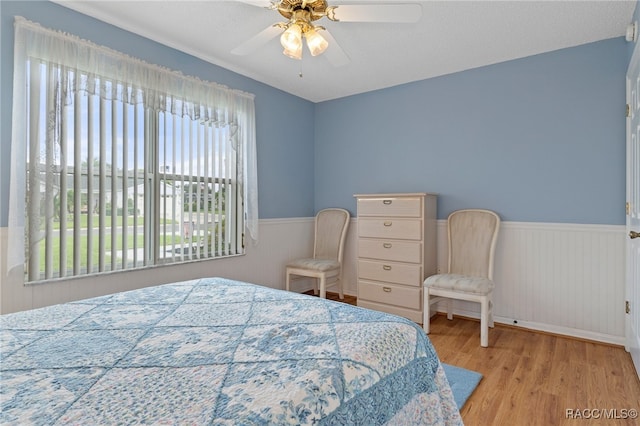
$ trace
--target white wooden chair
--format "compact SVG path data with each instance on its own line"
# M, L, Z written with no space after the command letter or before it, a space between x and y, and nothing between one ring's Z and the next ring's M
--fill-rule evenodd
M452 300L456 299L480 303L481 311L480 315L481 329L480 334L482 347L488 347L488 328L494 326L492 293L494 288L493 276L495 247L501 220L497 214L489 210L471 209L454 211L448 218L448 273L433 275L424 280L424 312L423 325L425 332L429 334L430 312L430 306L442 300L446 301L448 319L452 320Z
M314 251L313 258L296 259L286 264L286 290L290 291L290 280L292 275L310 277L314 278L314 294L318 293L318 280L319 282L320 298L326 298L326 290L327 284L337 282L338 286L340 299L344 299L342 273L342 266L344 247L350 216L349 211L339 208L328 208L318 212L315 218Z

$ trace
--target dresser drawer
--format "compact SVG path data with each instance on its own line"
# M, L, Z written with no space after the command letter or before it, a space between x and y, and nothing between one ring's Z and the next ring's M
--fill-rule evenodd
M422 310L414 310L387 304L372 302L366 300L358 299L357 305L364 308L375 310L392 314L404 317L419 324L423 324L423 315Z
M422 243L414 241L380 240L376 239L358 239L358 251L359 257L403 262L420 263L422 260Z
M392 262L371 261L359 259L358 262L358 278L363 279L408 285L417 287L421 287L423 283L422 268L421 264L407 264Z
M421 217L422 213L422 199L419 197L412 197L398 198L390 197L388 198L362 198L357 200L357 206L358 216L385 216L408 217Z
M418 287L396 286L391 284L381 283L376 283L367 281L359 280L358 285L358 299L366 300L386 304L393 305L406 308L418 310L422 309L422 288Z
M364 218L358 217L358 236L368 238L399 239L421 240L422 234L422 222L418 219L394 219L396 218L374 219Z

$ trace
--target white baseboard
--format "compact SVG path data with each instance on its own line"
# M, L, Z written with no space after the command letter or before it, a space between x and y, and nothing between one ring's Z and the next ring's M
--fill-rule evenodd
M494 316L494 323L507 325L534 331L547 333L575 338L610 344L620 346L625 346L626 340L624 336L615 336L607 334L591 332L586 330L577 329L542 323L526 321L520 321L498 316ZM480 316L478 312L472 311L459 310L454 309L453 316L458 316L480 320ZM437 312L446 315L446 309L438 309Z

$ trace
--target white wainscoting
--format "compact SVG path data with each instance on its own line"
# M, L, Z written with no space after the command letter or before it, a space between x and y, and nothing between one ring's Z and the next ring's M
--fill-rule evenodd
M496 322L538 330L621 345L625 345L625 230L625 226L503 222L501 228L497 245L494 278L496 285L494 292L494 318ZM447 267L447 234L446 221L438 221L438 266L444 272ZM468 302L454 302L454 312L479 319L479 305Z
M246 255L207 261L200 261L179 265L164 265L131 271L110 273L92 276L57 280L46 283L25 286L20 283L20 271L15 270L8 274L6 268L7 228L0 228L0 313L8 313L93 297L171 282L211 276L225 277L264 285L273 288L284 289L284 265L292 258L312 255L313 228L313 218L294 218L286 219L260 220L258 245L247 242Z
M625 321L624 307L625 293L625 226L503 222L496 250L494 312L496 322L605 342L624 345ZM122 272L87 278L68 279L41 285L25 286L13 284L7 275L3 255L0 264L0 286L1 312L5 313L175 281L208 276L221 276L260 284L284 290L284 266L288 260L312 255L313 218L286 218L260 220L260 242L255 246L250 243L244 256L172 266L164 266L129 272ZM357 295L356 246L357 219L352 218L345 247L344 289L346 294ZM440 220L438 224L438 268L446 272L447 256L446 221ZM478 305L457 301L453 307L457 314L479 318ZM301 280L292 285L295 292L311 289L309 280ZM0 253L6 250L6 227L0 230Z
M494 318L496 322L532 329L620 345L625 345L625 230L625 226L511 222L502 222L496 253L494 277L496 284L494 295ZM357 295L356 246L357 220L353 218L348 233L345 250L345 294ZM448 251L446 220L438 220L438 271L446 271ZM453 313L479 319L479 304L455 301Z

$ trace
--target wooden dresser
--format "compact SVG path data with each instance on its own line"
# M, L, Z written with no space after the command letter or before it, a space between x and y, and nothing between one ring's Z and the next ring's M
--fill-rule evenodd
M403 316L417 323L423 323L423 282L426 277L436 273L437 198L436 194L420 193L403 193L401 194L356 194L357 204L357 244L358 306Z

